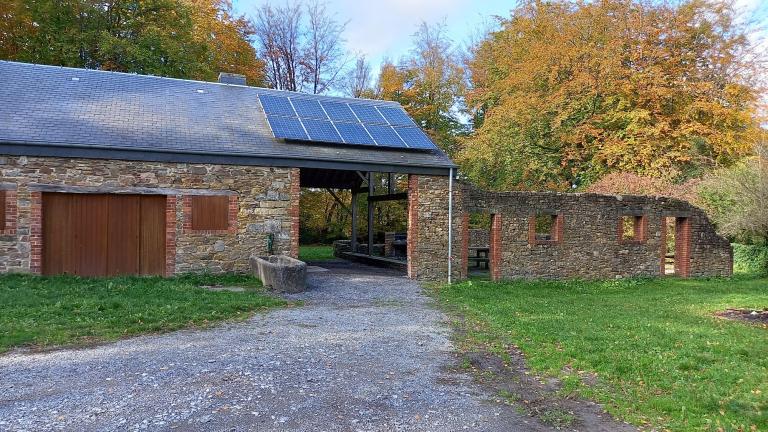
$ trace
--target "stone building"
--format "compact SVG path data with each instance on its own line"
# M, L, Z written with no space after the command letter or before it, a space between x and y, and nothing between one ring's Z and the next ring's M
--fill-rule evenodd
M704 213L689 204L665 198L536 193L489 193L452 180L455 164L427 138L396 103L305 95L249 87L237 76L222 74L219 83L210 83L0 61L0 78L4 84L0 105L0 272L69 273L90 276L125 274L171 275L186 272L247 271L250 254L298 254L300 188L351 189L353 197L367 196L369 222L378 201L408 200L407 267L409 277L425 280L461 279L467 276L469 212L489 213L492 223L487 238L492 278L602 278L661 275L672 269L680 276L730 275L732 263L729 243L714 232ZM358 208L354 205L352 251L356 251ZM393 176L407 176L407 190L396 190ZM670 232L674 231L673 265L668 263ZM373 231L369 230L366 243L373 246ZM388 190L376 189L383 178Z

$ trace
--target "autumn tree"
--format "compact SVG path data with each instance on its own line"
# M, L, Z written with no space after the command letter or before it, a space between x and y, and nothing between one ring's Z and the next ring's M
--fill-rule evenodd
M460 118L461 99L465 89L464 71L457 51L446 34L444 25L429 25L423 22L414 36L414 46L409 55L402 59L398 65L391 62L385 62L380 71L378 83L378 97L399 102L421 127L425 129L440 146L450 154L454 154L456 149L456 137L465 131Z
M338 85L346 64L347 57L342 36L346 24L337 22L328 12L324 3L314 1L307 3L299 2L286 4L282 6L273 6L267 3L257 9L255 20L256 41L260 55L266 63L266 78L269 86L276 89L294 91L303 91L315 94L323 93Z
M196 41L206 46L208 70L206 74L193 78L208 80L213 80L217 78L219 72L227 72L245 75L248 85L263 86L265 82L265 64L258 56L252 42L255 36L255 28L253 22L243 15L238 15L234 12L231 0L183 0L190 5L194 25L193 34Z
M731 165L752 151L758 122L754 111L759 90L755 82L756 54L748 39L748 29L737 24L731 4L723 1L689 0L678 3L637 0L599 0L594 2L542 1L528 0L519 5L508 19L501 20L499 28L475 47L468 65L472 86L465 99L474 117L475 134L465 141L458 159L467 175L481 185L497 189L532 188L564 189L589 183L609 172L622 171L679 182L716 167Z

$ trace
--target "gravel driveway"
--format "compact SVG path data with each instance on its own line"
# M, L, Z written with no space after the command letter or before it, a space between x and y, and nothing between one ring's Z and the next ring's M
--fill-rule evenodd
M237 430L376 431L405 430L536 430L540 429L510 407L491 402L492 397L474 384L469 376L447 371L454 360L445 316L433 308L414 282L389 271L329 262L330 271L310 274L310 291L290 298L304 300L304 306L259 314L245 323L231 323L207 330L182 331L161 335L140 337L95 347L34 354L17 353L0 357L0 430Z

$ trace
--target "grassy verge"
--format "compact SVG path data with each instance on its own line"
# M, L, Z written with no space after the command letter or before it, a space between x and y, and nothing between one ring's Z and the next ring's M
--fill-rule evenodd
M25 275L0 275L0 353L19 346L43 347L113 340L142 333L168 331L190 326L205 326L218 321L245 319L254 311L284 305L285 301L264 294L259 280L249 276L233 275L187 275L169 279L130 277L99 279L89 279L66 276L40 277ZM242 286L249 289L243 292L213 292L199 287L202 285Z
M768 328L716 318L712 313L728 308L768 308L768 279L756 276L741 276L732 279L669 279L598 282L503 282L470 281L441 288L438 295L442 303L468 320L462 342L503 354L513 344L523 352L530 368L537 373L559 377L564 383L563 391L594 399L606 405L611 413L635 424L658 429L683 430L766 430L768 417Z
M301 245L299 251L299 259L303 261L324 261L331 260L335 259L333 252L333 246L327 245Z

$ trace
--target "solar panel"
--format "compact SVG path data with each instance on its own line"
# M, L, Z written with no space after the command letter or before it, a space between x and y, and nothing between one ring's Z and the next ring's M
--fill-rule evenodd
M342 142L341 138L331 122L326 120L302 119L305 128L309 136L310 140L334 143L338 143Z
M410 148L430 150L435 148L434 144L426 134L418 127L396 127L395 129L400 136Z
M304 95L281 96L273 94L259 94L259 100L267 115L267 119L275 137L288 140L313 141L324 143L385 147L403 149L431 150L437 147L398 104L373 101L352 100L348 103L344 100Z
M336 128L343 138L345 143L368 145L375 145L374 141L366 131L362 124L356 123L334 122Z
M298 98L292 98L291 101L296 112L300 118L318 119L327 120L328 118L325 112L318 101L314 100Z
M333 101L322 101L321 104L332 121L360 122L357 118L346 103L337 102Z
M309 139L303 128L300 120L296 118L283 117L277 116L268 116L267 118L273 133L276 138L303 140Z
M264 109L267 115L273 115L295 117L296 114L287 97L274 96L270 95L260 95L259 98Z
M375 106L369 105L351 104L349 105L352 110L357 116L360 121L367 124L387 124L386 120L378 111Z
M381 146L390 147L405 148L406 144L402 141L395 131L391 126L379 125L373 125L369 124L364 126L374 139L377 145Z
M405 112L402 108L383 106L378 106L377 109L381 114L391 125L396 126L412 126L415 124L411 119Z

